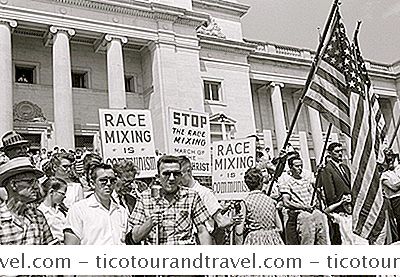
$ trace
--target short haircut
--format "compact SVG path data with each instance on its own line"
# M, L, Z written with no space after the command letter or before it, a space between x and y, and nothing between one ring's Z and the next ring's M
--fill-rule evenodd
M160 157L157 163L157 169L159 174L160 172L160 168L161 164L170 163L177 163L181 167L180 161L178 157L170 155L165 155L161 157Z
M295 155L291 157L288 159L288 164L289 168L292 168L294 164L295 159L296 160L298 160L302 161L301 157L299 155Z
M327 150L328 152L332 152L334 149L334 148L338 147L342 147L342 144L338 142L333 142L328 146Z
M178 159L179 157L179 161L181 168L185 165L188 164L191 166L191 162L189 158L186 156L179 156Z
M262 182L263 181L263 177L262 172L259 168L253 168L250 168L245 172L244 179L245 182L250 191L252 191L258 188Z
M67 183L64 179L53 177L49 177L44 181L42 185L43 189L46 193L47 194L51 189L56 191L60 189L63 186L67 187Z
M134 175L136 175L138 171L138 167L130 160L121 160L123 161L119 161L112 165L115 172L118 176L121 176L126 173L130 173Z
M90 170L90 179L94 181L97 177L97 172L99 169L108 170L113 170L112 166L108 164L102 163L98 164L94 164Z
M247 138L255 138L256 142L259 142L260 140L260 139L257 135L253 134L254 135L248 135Z

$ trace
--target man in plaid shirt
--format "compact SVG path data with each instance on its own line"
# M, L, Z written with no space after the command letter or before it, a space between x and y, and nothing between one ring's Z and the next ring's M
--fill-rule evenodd
M29 245L52 244L58 242L53 237L44 215L32 205L28 204L37 200L40 196L40 192L38 184L38 178L43 176L43 172L33 167L28 157L17 157L0 166L0 186L6 188L8 196L7 202L0 203L0 245Z
M197 227L197 234L200 244L212 244L211 237L206 228L205 222L211 218L205 206L196 191L180 186L180 179L182 175L179 159L174 156L164 156L159 159L157 166L161 185L160 195L152 195L151 188L144 191L138 200L129 221L132 227L132 237L135 242L144 241L145 244L176 245L192 245L196 244L196 238L194 234L194 227Z

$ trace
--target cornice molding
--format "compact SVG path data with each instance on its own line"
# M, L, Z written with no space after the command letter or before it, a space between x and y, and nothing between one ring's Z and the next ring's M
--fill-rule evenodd
M0 17L0 24L5 24L12 30L17 27L18 24L16 20Z
M194 8L205 9L209 10L211 9L216 11L220 11L231 14L241 17L245 15L247 13L251 6L239 3L234 3L229 1L219 0L192 0L192 3Z
M125 2L102 0L104 1L94 0L51 0L51 2L66 5L76 6L79 7L104 11L109 12L141 17L151 19L171 21L178 24L187 25L196 27L201 25L208 20L208 15L204 13L189 11L185 9L161 4L160 3L148 2L132 1L129 3Z
M232 40L223 39L212 36L202 34L198 34L198 36L200 40L200 44L201 48L205 49L209 49L213 50L222 51L233 53L237 53L241 54L248 55L253 51L255 50L255 46L251 44L245 42Z

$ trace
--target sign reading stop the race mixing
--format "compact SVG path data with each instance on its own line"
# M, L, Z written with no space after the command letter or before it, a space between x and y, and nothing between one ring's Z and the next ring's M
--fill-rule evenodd
M255 138L247 138L245 139L218 141L213 143L213 171L212 175L213 183L213 189L218 199L242 199L248 193L248 189L244 182L244 175L247 169L256 165L256 159Z
M193 172L193 175L198 176L211 175L210 139L210 130L209 115L206 113L179 110L171 108L169 110L169 126L168 130L169 134L169 152L173 155L182 155L186 156L191 160Z
M101 139L103 152L104 161L109 164L125 159L132 160L138 166L139 172L139 177L153 177L157 172L153 131L150 111L146 110L133 110L99 109Z

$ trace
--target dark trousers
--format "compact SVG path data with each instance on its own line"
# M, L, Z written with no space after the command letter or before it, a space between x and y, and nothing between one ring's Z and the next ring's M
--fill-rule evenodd
M300 243L298 236L297 229L297 222L298 212L288 210L288 219L285 228L285 243L288 245L299 245Z
M391 198L390 201L391 206L394 218L396 219L396 223L397 237L400 237L400 196L396 196L398 197Z

